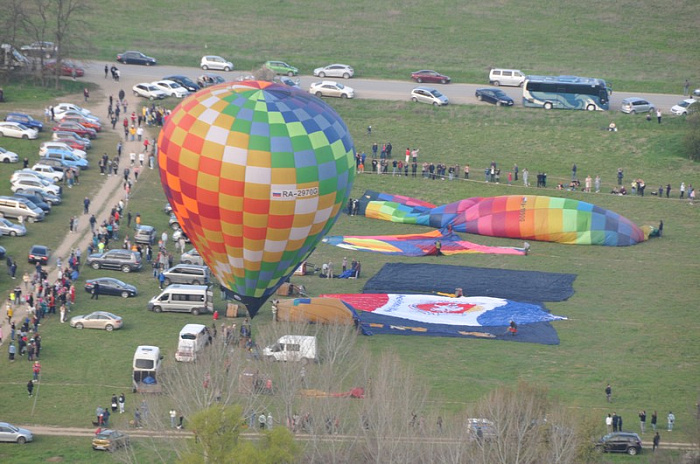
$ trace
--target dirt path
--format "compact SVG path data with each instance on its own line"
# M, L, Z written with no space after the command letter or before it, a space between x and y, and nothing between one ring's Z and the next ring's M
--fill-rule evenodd
M101 176L98 167L99 159L105 151L97 152L93 148L89 155L91 167L84 175L101 177L104 181L97 192L86 192L85 196L90 198L90 213L78 215L79 224L77 233L67 233L62 241L52 252L49 264L45 268L49 274L48 282L54 282L57 277L56 258L61 258L62 262L66 263L71 251L81 248L83 264L87 256L87 248L92 239L89 221L90 214L94 214L98 225L109 218L111 210L121 199L125 199L123 184L123 169L130 165L129 152L143 152L143 142L124 140L123 126L120 122L113 131L106 112L110 94L117 102L119 90L124 90L128 104L128 114L140 109L141 100L134 96L130 88L140 80L128 76L121 65L122 77L119 83L110 79L104 79L103 67L105 63L93 63L87 70L83 80L91 82L99 86L98 90L92 91L89 101L85 102L82 95L68 95L51 103L71 102L88 109L103 121L103 128L97 139L111 138L115 143L106 150L111 160L116 154L117 140L121 140L123 145L118 174L110 176ZM157 169L150 170L145 165L139 175L139 183L157 181ZM21 305L15 308L13 319L20 322L26 316L28 309L26 305ZM152 140L157 134L156 129L145 126L144 136ZM10 328L6 322L0 328L3 332L2 337L3 341L2 346L9 337ZM79 208L82 212L82 198L79 205L70 205L71 208ZM138 189L138 183L133 183L131 193Z

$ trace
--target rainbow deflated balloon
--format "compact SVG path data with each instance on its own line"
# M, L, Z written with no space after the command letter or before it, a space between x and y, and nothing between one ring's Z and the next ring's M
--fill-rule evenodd
M172 111L159 136L158 159L161 179L166 195L181 226L220 283L234 297L245 304L253 317L265 301L311 252L332 226L349 196L355 173L354 146L348 128L332 108L320 100L301 90L269 82L245 81L210 87L188 98Z

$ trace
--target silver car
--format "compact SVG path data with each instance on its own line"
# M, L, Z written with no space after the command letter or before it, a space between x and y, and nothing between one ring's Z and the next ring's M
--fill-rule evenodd
M345 79L350 78L354 76L354 69L348 65L342 64L333 64L323 67L317 68L313 71L313 75L321 78L330 77L341 77Z
M3 217L0 217L0 234L4 235L13 236L22 236L26 235L27 231L25 226L21 224L16 224Z
M628 114L647 113L654 112L656 108L654 104L644 99L636 97L630 97L623 100L621 104L621 111Z
M194 247L192 249L181 255L180 262L184 264L204 265L203 259L199 253Z
M438 106L448 105L449 101L447 97L437 90L433 88L427 87L415 87L411 92L411 100L414 102L419 102L432 104Z
M33 441L33 436L32 432L26 429L20 428L8 423L4 422L0 422L0 442L11 442L15 443L22 444Z

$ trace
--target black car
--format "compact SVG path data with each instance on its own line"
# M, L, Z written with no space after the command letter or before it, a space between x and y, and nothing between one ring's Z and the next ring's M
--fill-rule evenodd
M35 196L42 201L46 203L51 207L55 205L60 204L62 200L61 196L54 194L50 192L41 191L34 189L25 189L22 193ZM13 195L17 196L20 194L16 193Z
M149 66L157 64L157 60L142 53L137 51L127 51L117 55L117 61L126 64L137 64Z
M122 249L114 249L103 253L92 254L86 259L86 264L96 270L103 268L106 269L120 270L126 273L133 271L139 271L142 267L142 259L138 252Z
M195 82L189 78L183 75L170 75L172 76L167 76L162 79L165 80L170 80L178 83L188 90L190 92L196 92L202 88Z
M34 194L27 193L23 191L24 192L16 192L12 197L23 199L31 203L41 209L46 213L50 213L51 209L51 205L46 202L40 197ZM28 206L32 207L31 204Z
M4 247L0 246L0 259L5 259L6 255L6 249Z
M636 455L642 451L642 443L641 439L637 433L629 432L612 432L602 437L596 444L596 450L600 452L607 452L626 453L630 455Z
M495 88L478 88L475 93L476 98L480 101L494 104L498 106L514 106L514 100L506 94L501 89Z
M111 295L120 296L124 298L133 297L137 295L137 288L118 279L107 277L100 278L90 279L85 282L85 287L86 292L91 293L96 282L99 284L99 295Z
M41 263L39 264L46 265L48 262L50 253L50 249L46 246L38 245L34 245L30 250L28 257L28 262L32 264Z

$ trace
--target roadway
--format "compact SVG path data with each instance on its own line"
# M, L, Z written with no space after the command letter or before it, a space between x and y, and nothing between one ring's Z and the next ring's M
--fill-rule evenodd
M86 74L83 79L99 83L104 77L104 65L116 65L121 73L121 80L128 95L132 95L131 86L140 82L150 82L161 79L165 76L179 74L184 75L194 80L205 71L194 67L178 67L163 65L150 66L126 65L114 62L93 62L84 64ZM337 80L355 89L355 98L394 101L408 101L411 90L418 85L408 78L404 80L391 80L354 78L346 80L327 78L325 80ZM477 88L490 86L487 81L482 84L452 83L447 85L433 84L420 84L435 87L448 97L451 104L471 104L492 106L489 104L477 101L474 94ZM669 116L670 108L686 97L681 95L661 94L646 94L614 91L611 97L611 110L619 112L621 100L633 96L647 99ZM521 87L499 87L514 100L516 106L521 106L522 94ZM222 75L227 81L233 81L251 74L243 71L219 72L210 70L205 72ZM308 90L311 83L322 79L312 76L299 76L301 89Z

